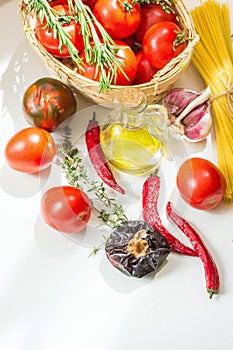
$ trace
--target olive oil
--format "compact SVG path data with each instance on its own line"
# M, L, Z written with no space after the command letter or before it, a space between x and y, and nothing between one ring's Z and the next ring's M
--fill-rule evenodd
M161 115L161 106L153 106L148 109L146 97L140 90L133 88L123 89L123 91L115 97L115 108L110 114L108 119L102 128L101 133L101 144L104 152L110 163L118 169L122 171L137 175L145 174L160 166L165 147L164 142L165 141L164 134L165 134L164 123L166 119Z

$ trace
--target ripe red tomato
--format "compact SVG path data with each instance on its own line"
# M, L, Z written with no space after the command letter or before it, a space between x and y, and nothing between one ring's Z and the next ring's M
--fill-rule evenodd
M136 56L132 49L122 41L116 40L115 39L115 43L118 45L119 49L116 55L120 62L122 62L122 66L121 68L123 69L124 73L118 68L117 71L116 82L113 84L118 85L126 86L131 85L135 77L137 68L137 63ZM124 75L125 72L126 76Z
M122 41L116 40L115 41L119 48L116 55L117 59L122 63L121 69L124 71L122 72L118 67L116 73L116 81L112 81L112 85L119 85L126 86L131 85L135 77L137 68L137 62L136 57L132 49L126 44ZM83 50L80 55L83 61L83 70L80 69L78 70L79 74L84 76L90 79L98 81L100 80L100 72L96 72L96 66L87 63L85 56L85 51ZM106 66L106 72L108 69ZM126 75L125 77L124 72Z
M60 40L55 35L52 29L47 28L46 23L46 18L43 23L36 27L35 32L38 39L47 51L56 57L70 57L69 51L64 44L60 50ZM64 29L69 36L69 40L74 44L78 51L82 50L84 46L84 43L82 35L80 32L80 24L71 19L71 22L67 24L68 23L62 24ZM60 12L61 16L65 14L69 16L69 7L63 4L59 4L55 3L51 3L51 7L58 12Z
M78 73L86 78L98 81L100 80L100 72L96 69L96 65L88 63L87 63L85 50L82 50L80 54L80 57L82 61L82 70L80 67L76 67L78 68ZM91 42L90 45L92 47L94 46L93 42Z
M201 158L192 158L187 160L182 164L178 170L177 175L177 186L181 196L189 205L197 209L204 210L209 210L215 207L223 200L226 187L226 182L224 177L222 173L216 165L209 161L205 159Z
M71 186L60 186L51 188L44 193L41 200L41 213L44 220L47 224L58 231L66 233L74 233L79 232L85 228L88 221L89 221L91 213L91 202L86 193L79 189Z
M31 125L39 127L44 129L50 132L54 131L59 125L76 111L76 106L77 104L74 95L69 87L58 80L50 77L49 77L39 79L34 82L25 90L23 98L23 109L25 118Z
M141 84L143 84L150 81L153 77L154 75L157 71L157 69L151 66L147 59L146 59L144 54L143 51L139 51L136 55L137 63L137 70L135 78L133 82L134 85Z
M140 4L134 2L134 0L121 1L117 0L97 0L93 10L93 14L99 22L105 29L112 38L117 39L122 39L129 36L135 32L140 22L141 16L141 9Z
M92 10L93 10L94 6L97 1L98 0L82 0L82 2L86 5Z
M182 35L182 31L177 24L167 21L163 21L165 22L160 22L153 25L148 29L144 37L143 42L143 51L150 64L156 68L161 69L175 57L176 57L184 50L187 45L187 42L182 42L177 45L173 45L177 39L178 34Z
M172 22L177 23L177 19L175 14L171 11L170 12L170 13L165 12L161 5L159 4L154 3L148 4L146 3L141 6L141 20L139 25L135 33L135 38L138 43L142 43L143 42L143 38L147 30L154 24L159 22L168 21Z
M55 144L53 139L49 133L45 130L40 128L34 127L30 127L21 130L14 135L8 142L5 148L5 155L8 165L12 168L18 171L28 173L36 173L45 169L51 165L53 158L55 154Z

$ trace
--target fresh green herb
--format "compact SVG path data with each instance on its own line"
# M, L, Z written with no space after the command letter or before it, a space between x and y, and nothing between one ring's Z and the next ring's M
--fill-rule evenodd
M82 189L86 187L88 192L92 192L96 198L104 207L100 209L96 207L92 200L92 205L98 214L103 223L113 228L117 227L122 221L126 221L127 219L126 215L122 206L117 204L115 199L110 197L107 193L103 183L93 180L89 177L85 166L82 165L82 160L80 156L78 148L73 148L71 140L71 131L68 126L65 130L64 141L63 145L60 149L60 153L63 159L59 164L65 172L66 178L69 184L78 188Z
M115 81L116 77L116 71L119 70L126 76L122 68L122 64L116 56L118 49L114 41L95 18L90 8L83 3L82 0L68 0L68 5L71 10L72 16L61 15L50 6L49 1L45 0L28 0L28 12L34 12L42 24L45 18L48 28L53 30L56 36L60 41L60 50L64 44L66 46L71 58L81 70L82 66L78 51L71 41L69 36L61 25L66 21L74 20L79 23L80 23L81 31L84 41L84 47L87 63L94 65L96 68L96 72L100 72L100 92L106 92L110 87L111 83ZM94 46L92 48L89 41L93 41ZM96 29L97 27L99 34L97 34Z
M89 257L96 255L99 251L99 250L103 248L106 242L107 238L107 237L103 235L104 242L103 242L97 246L94 246L92 251L90 252Z

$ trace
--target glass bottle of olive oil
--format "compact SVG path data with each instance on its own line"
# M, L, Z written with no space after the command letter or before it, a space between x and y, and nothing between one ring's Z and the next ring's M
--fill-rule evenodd
M140 175L146 174L159 166L165 150L166 134L166 109L160 105L147 105L147 97L142 91L136 88L126 88L117 93L114 97L113 101L114 107L101 129L101 143L104 153L111 164L120 170L131 174Z

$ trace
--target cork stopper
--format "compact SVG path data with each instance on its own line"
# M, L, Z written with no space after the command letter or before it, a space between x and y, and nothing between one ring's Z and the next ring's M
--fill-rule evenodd
M146 96L141 90L134 88L126 88L120 92L117 97L118 101L119 102L120 102L123 108L127 110L129 109L134 110L140 109L144 109L146 105L147 101Z

